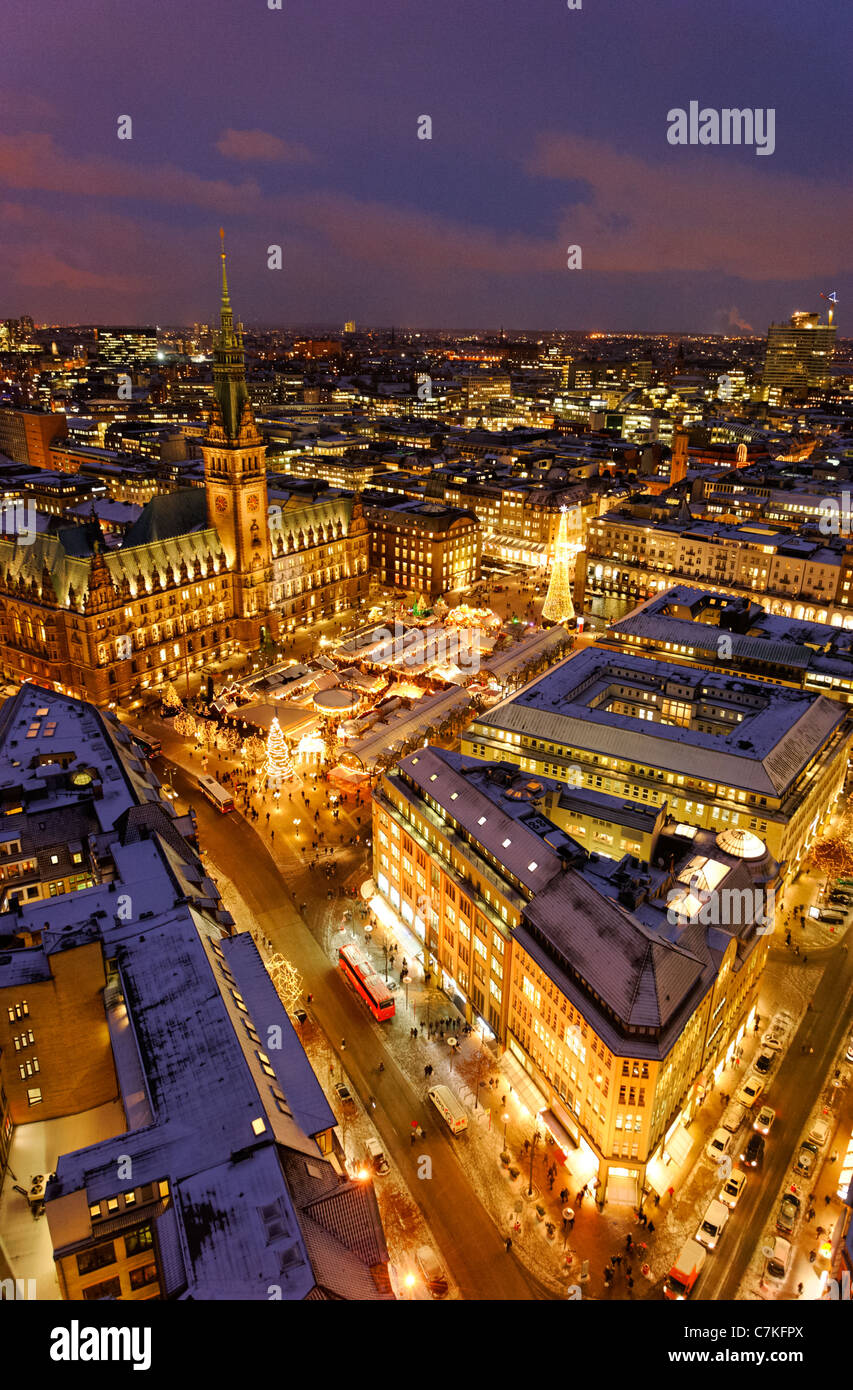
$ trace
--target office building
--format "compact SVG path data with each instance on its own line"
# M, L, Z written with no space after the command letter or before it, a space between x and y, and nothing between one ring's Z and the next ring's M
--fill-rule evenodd
M97 329L98 363L103 366L130 370L135 364L152 362L157 356L157 328L152 326L139 327L127 326L107 326Z
M589 648L569 658L516 695L477 716L461 737L462 752L485 760L506 759L534 776L546 776L655 808L666 802L669 814L679 822L711 831L733 828L759 836L790 878L844 791L853 717L845 705L825 697L650 659Z
M853 702L853 632L846 628L773 616L747 599L685 586L676 586L644 602L596 636L596 646L656 658L673 664L699 667L834 697L848 703Z
M364 508L370 531L370 569L378 575L380 583L431 598L468 588L480 578L482 542L480 524L475 512L432 501L387 498L375 492L364 494Z
M818 313L795 312L787 324L771 324L768 330L766 355L763 376L765 390L780 393L787 390L801 396L811 389L821 389L828 385L830 378L830 367L834 351L836 329L834 324L821 325Z
M585 594L615 597L635 603L680 583L697 584L765 605L771 613L840 626L853 624L851 605L851 545L845 538L793 534L784 526L759 521L741 524L695 519L685 503L668 508L642 499L625 508L615 509L589 522L585 556L578 557L576 607L581 608Z
M472 1021L481 1020L503 1049L501 1068L522 1101L567 1153L580 1146L600 1182L598 1198L638 1203L645 1191L664 1193L671 1180L670 1160L681 1165L692 1147L684 1129L741 1041L752 1018L767 953L779 865L758 836L739 829L705 830L661 818L651 830L652 859L590 855L551 816L566 794L557 782L521 770L507 761L484 761L430 747L411 754L384 775L374 797L374 881L389 910L418 938L424 962Z
M62 413L53 413L0 406L0 453L17 462L27 464L32 467L50 469L53 465L50 448L52 440L64 437L67 431L66 416Z

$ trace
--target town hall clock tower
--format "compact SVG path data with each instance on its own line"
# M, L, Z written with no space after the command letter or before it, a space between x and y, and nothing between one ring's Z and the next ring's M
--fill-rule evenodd
M224 233L220 230L222 273L220 329L214 340L213 398L208 429L201 448L204 458L208 524L217 529L233 582L234 613L240 640L250 649L258 645L261 627L268 621L271 571L265 455L265 447L255 421L246 383L242 325L235 329L226 276Z

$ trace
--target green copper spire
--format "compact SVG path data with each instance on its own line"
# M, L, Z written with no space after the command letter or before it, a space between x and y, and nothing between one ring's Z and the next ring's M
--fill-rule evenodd
M222 281L220 320L220 331L215 337L214 345L213 390L221 412L223 426L228 440L237 440L244 403L249 400L245 377L245 366L242 333L239 328L235 331L227 281L224 230L220 228L221 245Z

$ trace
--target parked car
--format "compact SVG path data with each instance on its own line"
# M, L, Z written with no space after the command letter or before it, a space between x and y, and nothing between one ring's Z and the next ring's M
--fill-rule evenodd
M745 1081L734 1097L738 1102L748 1108L752 1107L761 1095L765 1087L765 1080L756 1074L751 1074Z
M733 1136L722 1128L718 1128L712 1136L706 1148L706 1153L709 1158L717 1160L729 1153L732 1144Z
M845 1056L845 1060L848 1062L853 1062L853 1032L849 1038Z
M763 1136L754 1131L750 1136L745 1150L741 1155L741 1160L747 1167L756 1168L763 1162L765 1143Z
M806 1140L801 1144L795 1164L795 1170L804 1176L810 1176L816 1163L819 1152L818 1148L813 1142Z
M774 1016L768 1028L762 1038L762 1046L777 1051L786 1045L794 1022L793 1016L786 1010L779 1010Z
M793 1194L787 1192L782 1198L776 1220L777 1229L788 1235L792 1233L800 1215L801 1205L799 1198Z
M765 1104L760 1110L753 1124L753 1129L764 1136L768 1135L771 1128L775 1120L776 1110Z
M792 1248L790 1242L781 1237L777 1236L774 1241L772 1253L767 1259L765 1265L765 1277L773 1282L778 1283L782 1282L787 1274L791 1264Z
M832 903L837 903L845 906L849 906L853 900L847 893L840 890L832 890L828 896L828 900Z
M763 1049L759 1054L754 1063L755 1070L762 1075L766 1075L770 1070L774 1064L775 1058L773 1050L767 1049Z
M371 1137L365 1141L365 1152L366 1158L373 1171L380 1175L385 1175L391 1170L379 1140Z
M822 1148L829 1138L831 1130L829 1125L826 1120L820 1118L815 1120L810 1129L807 1136L808 1140L817 1145L818 1148Z
M734 1171L720 1191L719 1200L733 1210L737 1204L742 1194L747 1181L747 1174Z
M343 1104L354 1104L353 1097L344 1083L339 1082L335 1084L334 1089L338 1097Z
M416 1261L428 1290L433 1297L438 1298L445 1297L448 1292L448 1283L445 1271L433 1249L429 1246L421 1246L416 1253Z

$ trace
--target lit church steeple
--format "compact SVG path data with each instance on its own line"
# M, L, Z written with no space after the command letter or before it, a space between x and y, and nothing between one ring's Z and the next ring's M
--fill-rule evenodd
M242 329L240 324L235 331L227 280L224 229L220 228L222 279L220 321L220 328L214 339L213 389L215 402L211 415L211 430L220 425L227 441L236 441L246 424L244 417L246 409L251 410L245 376L245 364Z
M204 458L208 524L217 530L232 579L234 616L242 621L238 631L240 638L250 644L256 640L261 617L268 609L267 586L271 578L268 509L264 443L254 417L246 381L242 326L235 327L227 280L224 232L220 229L222 274L220 327L214 341L213 388L209 426L201 448Z

